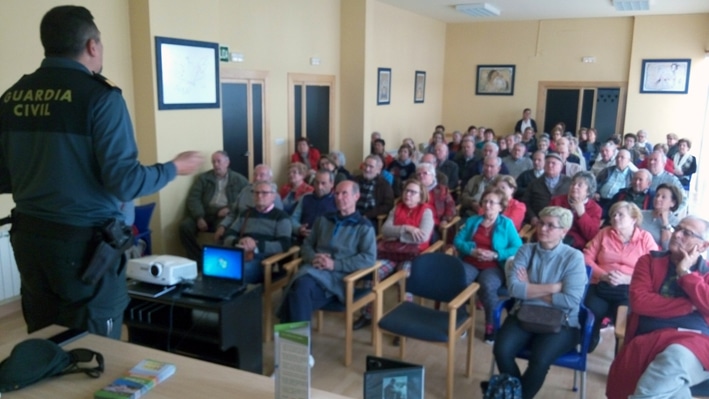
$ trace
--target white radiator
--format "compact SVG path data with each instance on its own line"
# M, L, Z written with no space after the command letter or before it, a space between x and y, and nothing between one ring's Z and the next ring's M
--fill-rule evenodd
M10 243L10 239L9 232L5 231L0 231L0 301L20 295L20 277L17 268L12 247Z

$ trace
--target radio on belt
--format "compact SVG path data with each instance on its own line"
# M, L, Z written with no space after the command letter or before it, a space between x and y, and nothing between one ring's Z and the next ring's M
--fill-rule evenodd
M127 260L127 277L144 282L161 285L174 285L186 280L196 279L197 275L197 265L195 261L187 258L170 255L153 255L149 256Z

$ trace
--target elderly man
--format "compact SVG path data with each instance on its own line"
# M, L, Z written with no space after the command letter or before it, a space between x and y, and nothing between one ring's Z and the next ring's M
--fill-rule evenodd
M647 139L648 134L643 128L636 133L637 138L636 147L645 148L648 154L653 152L653 146Z
M499 152L499 157L503 159L509 156L511 153L514 147L514 145L520 142L520 137L513 133L512 134L508 134L504 139L505 141L506 149Z
M597 176L597 191L594 195L594 198L599 204L603 210L602 218L606 217L614 196L622 189L630 187L633 175L633 171L631 159L631 153L626 149L620 149L616 157L615 166L603 169Z
M545 158L546 154L542 151L535 151L531 158L533 167L521 173L516 180L518 189L515 193L515 199L521 199L523 194L525 193L528 186L532 181L540 177L544 172Z
M525 145L527 154L532 154L537 151L537 139L535 135L535 130L530 127L524 129L522 133L522 137L521 142Z
M314 191L302 197L295 209L291 217L291 221L294 235L299 243L310 235L314 223L317 218L327 213L336 211L336 206L334 196L332 192L334 185L334 174L330 171L321 169L316 173L313 183Z
M477 161L475 165L475 174L478 175L482 174L483 170L484 159L491 156L495 157L499 157L499 146L494 141L490 141L484 143L479 154L480 156ZM500 173L503 174L509 174L507 167L502 163Z
M615 158L617 154L617 149L615 143L608 141L603 143L600 149L600 151L590 171L596 176L604 169L608 167L615 166Z
M291 244L292 227L289 215L284 211L275 207L275 199L278 195L276 185L268 181L257 181L253 186L252 194L254 206L239 212L235 220L226 232L224 239L224 246L244 248L246 262L245 266L244 281L249 284L262 283L264 275L261 261L267 257L287 250Z
M219 224L215 232L214 237L215 242L219 242L228 228L232 225L237 214L255 205L253 193L253 184L247 184L240 192L235 203L232 206L229 213ZM263 164L259 164L254 169L254 174L253 183L261 181L272 182L273 176L271 168L267 165ZM279 195L276 195L275 201L274 203L276 208L283 209L283 204Z
M503 165L505 165L510 175L516 179L520 175L527 170L533 169L533 163L531 159L525 156L526 154L526 146L522 143L515 143L511 148L510 155L502 159Z
M537 125L535 120L531 118L531 109L526 107L523 111L523 115L521 119L515 124L515 132L524 133L527 128L531 128L533 133L537 131Z
M447 183L448 187L452 190L458 186L459 180L459 169L457 164L449 159L449 151L448 146L444 143L438 143L435 147L435 153L437 169L441 173L445 174L448 179Z
M562 137L556 140L556 150L559 154L563 160L564 164L562 168L562 174L572 177L577 173L584 170L578 162L573 162L569 160L570 154L570 143L569 139L565 137Z
M562 157L557 152L550 152L545 156L544 174L530 183L522 198L527 208L527 213L526 218L529 223L536 224L538 217L538 213L549 204L553 196L569 194L568 193L570 187L571 177L561 174L563 163Z
M622 201L632 202L637 205L640 209L645 210L653 209L654 190L650 190L650 186L652 181L652 174L646 169L640 169L634 173L631 179L630 187L619 190L613 197L608 208L617 202Z
M393 208L394 200L393 190L390 184L380 175L383 164L381 157L374 155L370 155L365 158L363 165L363 172L361 176L357 176L355 180L359 185L359 193L357 196L356 207L360 214L371 221L376 224L376 219L378 215L386 215Z
M679 223L671 235L668 252L652 252L638 259L630 284L629 295L631 311L627 326L625 342L610 368L606 393L609 399L632 398L692 398L690 387L709 379L709 288L709 267L701 254L709 248L709 222L690 215Z
M466 216L477 215L480 209L480 200L483 193L493 180L500 172L502 162L500 158L496 156L489 156L484 159L483 174L474 176L462 190L460 203L461 205L461 213L464 213Z
M341 302L345 303L343 278L350 273L373 265L376 260L376 246L375 233L371 223L356 210L356 204L360 194L358 185L351 181L343 181L337 185L335 192L337 212L325 214L316 220L311 233L305 240L301 249L303 263L287 289L284 300L279 312L281 322L310 321L313 311L321 308L335 298Z
M657 150L648 155L647 159L648 169L652 176L652 180L650 187L654 192L660 184L665 183L674 185L680 189L680 192L684 193L684 189L679 180L675 175L665 170L665 165L667 160L664 152L660 150ZM686 195L684 195L677 213L681 216L686 209Z
M187 211L187 217L180 222L179 236L188 258L199 261L201 257L201 247L197 241L197 232L214 232L220 222L229 214L231 206L235 203L242 189L248 185L248 180L240 174L229 169L230 161L226 151L216 151L211 158L213 169L199 175L188 192L186 205Z
M459 168L459 178L461 185L463 188L473 176L477 174L476 170L475 147L474 139L470 136L466 136L461 143L461 148L456 155L455 160Z

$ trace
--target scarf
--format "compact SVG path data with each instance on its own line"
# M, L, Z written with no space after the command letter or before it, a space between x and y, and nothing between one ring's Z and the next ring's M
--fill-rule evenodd
M689 161L690 155L688 152L686 154L682 155L678 152L674 155L673 160L676 168L681 170L685 164Z

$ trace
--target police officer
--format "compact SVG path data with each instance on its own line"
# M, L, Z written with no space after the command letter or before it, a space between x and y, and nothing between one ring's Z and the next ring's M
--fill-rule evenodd
M12 193L16 207L13 213L11 240L20 274L23 313L29 333L54 323L116 338L120 337L123 312L129 300L126 292L125 271L120 255L102 263L106 268L93 283L81 278L105 236L100 235L101 227L111 220L122 224L121 204L158 191L177 176L195 173L204 159L197 152L183 152L167 163L144 166L139 163L131 122L121 91L100 74L103 62L103 47L98 29L89 10L75 6L59 6L48 11L41 21L40 34L46 57L37 71L22 78L0 98L0 193Z

